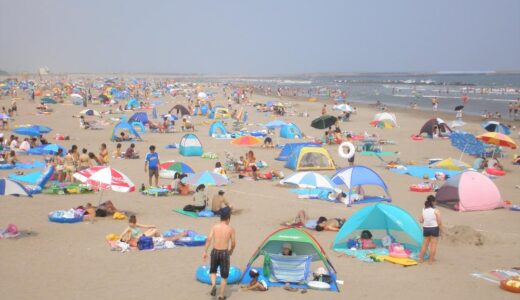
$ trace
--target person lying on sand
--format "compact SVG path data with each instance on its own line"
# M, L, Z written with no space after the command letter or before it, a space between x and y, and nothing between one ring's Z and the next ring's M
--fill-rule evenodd
M155 225L148 225L138 224L135 214L129 217L129 224L127 228L123 232L121 235L121 241L128 243L132 247L137 247L137 243L139 239L142 235L149 237L161 237ZM169 237L164 237L164 241L174 241L178 240L183 237L187 236L187 232L183 232L175 236Z
M311 219L304 210L300 210L297 214L293 221L287 222L283 225L287 226L296 227L302 227L304 226L308 228L312 228L318 231L339 231L339 230L346 220L347 219L341 218L334 218L328 219L322 216L317 219Z

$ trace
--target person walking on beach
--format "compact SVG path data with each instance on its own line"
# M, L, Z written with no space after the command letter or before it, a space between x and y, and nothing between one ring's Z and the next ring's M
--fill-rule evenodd
M326 115L327 111L327 106L325 103L322 108L321 114L324 115Z
M426 200L424 206L422 213L419 220L423 227L423 234L424 238L421 250L419 257L419 262L422 263L426 252L429 247L429 264L433 263L436 252L438 238L440 235L441 227L442 225L440 212L435 206L436 199L434 195L429 195Z
M152 186L152 177L155 177L155 184L156 188L158 186L159 170L159 166L160 162L158 153L154 151L157 149L154 145L150 145L149 150L150 152L146 154L145 161L145 174L148 170L149 176L149 185Z
M432 100L432 107L434 112L437 112L438 108L438 99L435 97L433 97Z
M220 218L220 223L213 225L207 239L203 255L203 261L206 261L208 248L213 244L213 248L211 252L210 265L211 290L210 295L215 297L216 293L216 276L217 270L220 266L221 286L219 300L226 300L225 292L230 266L230 256L232 255L236 245L235 234L235 230L229 225L230 221L230 214L222 214Z

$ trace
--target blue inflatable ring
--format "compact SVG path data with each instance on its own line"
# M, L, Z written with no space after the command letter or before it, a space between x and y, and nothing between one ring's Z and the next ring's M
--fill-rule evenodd
M66 218L54 216L51 212L51 214L49 214L48 218L50 222L61 223L75 223L82 222L83 220L83 216L79 216L74 218Z
M207 266L201 266L197 268L196 275L196 279L202 283L211 284L210 276L209 272L210 268ZM240 268L232 266L231 265L228 278L227 283L230 284L238 283L240 281L241 277L241 272ZM218 270L217 273L216 284L221 284L220 270Z

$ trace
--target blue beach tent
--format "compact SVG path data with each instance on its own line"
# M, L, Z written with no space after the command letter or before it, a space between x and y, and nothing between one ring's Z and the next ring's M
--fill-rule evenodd
M283 161L287 161L290 156L295 149L299 147L305 146L306 147L321 147L321 145L307 142L308 143L289 143L285 144L279 154L275 159L276 160Z
M131 136L129 136L135 140L142 141L141 137L135 129L130 123L126 122L120 122L115 125L115 126L112 133L111 140L112 141L116 141L119 136L119 132L124 131L128 132Z
M179 153L184 156L201 156L203 153L203 148L201 143L197 136L193 134L187 134L182 137L182 138L179 144Z
M353 189L355 188L369 185L381 187L385 193L384 197L363 195L363 199L349 202L357 204L384 201L391 202L391 198L388 192L388 187L380 176L376 172L369 168L364 166L349 166L336 172L331 179L334 184L339 185L345 184L349 191L348 193L349 197L353 194Z
M409 249L413 252L419 252L423 241L423 234L420 226L412 215L403 209L394 205L383 203L378 203L373 205L367 206L354 213L343 225L337 234L332 245L334 250L340 252L344 251L348 249L347 243L349 239L355 239L360 236L363 230L369 230L372 234L373 241L380 247L382 247L381 238L385 236L390 236L393 241L400 243L407 249Z
M290 124L283 125L280 130L280 137L290 139L298 139L303 137L303 135L301 131L295 124L289 123Z

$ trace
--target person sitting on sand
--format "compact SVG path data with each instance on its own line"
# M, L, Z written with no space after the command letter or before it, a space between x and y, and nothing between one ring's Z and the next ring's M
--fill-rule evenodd
M264 148L274 148L274 146L272 138L268 136L268 137L265 138L263 143L262 146Z
M488 160L487 164L487 168L497 169L499 170L503 170L503 166L500 163L495 154L493 157Z
M213 171L213 172L218 174L221 175L227 179L228 177L226 171L222 166L221 162L217 162Z
M90 123L85 120L84 116L80 116L80 128L85 129L89 129L90 127Z
M201 211L205 209L208 202L208 198L205 192L205 186L204 184L200 184L196 189L193 198L193 202L192 207L194 211Z
M116 158L121 158L123 157L122 148L122 144L120 143L119 142L116 146L116 150L113 151L113 157Z
M259 276L259 272L255 269L251 269L249 273L249 275L251 279L250 283L247 285L243 285L240 287L244 290L251 291L267 291L268 289L268 285L265 279L260 279Z
M363 249L373 249L377 248L377 247L373 241L372 238L372 233L368 230L363 230L361 233L360 240L362 250Z
M138 224L135 214L129 217L129 224L127 228L123 232L120 236L121 236L121 241L128 243L131 247L137 247L137 243L139 239L142 235L149 237L159 237L160 235L155 225L148 225ZM178 235L171 237L164 238L165 241L175 241L187 235L187 232L183 232Z
M102 143L100 147L100 151L97 158L100 163L104 165L107 165L109 161L109 153L107 147L108 146L104 143Z
M124 158L129 159L137 159L139 158L139 154L135 149L135 145L133 142L126 150L123 156Z
M225 192L223 190L219 190L217 195L216 195L212 198L211 209L215 215L227 214L232 213L233 209L233 208L225 198L224 195Z
M195 131L195 127L192 123L187 120L187 118L183 118L182 123L181 129L184 131L191 130L191 131Z

